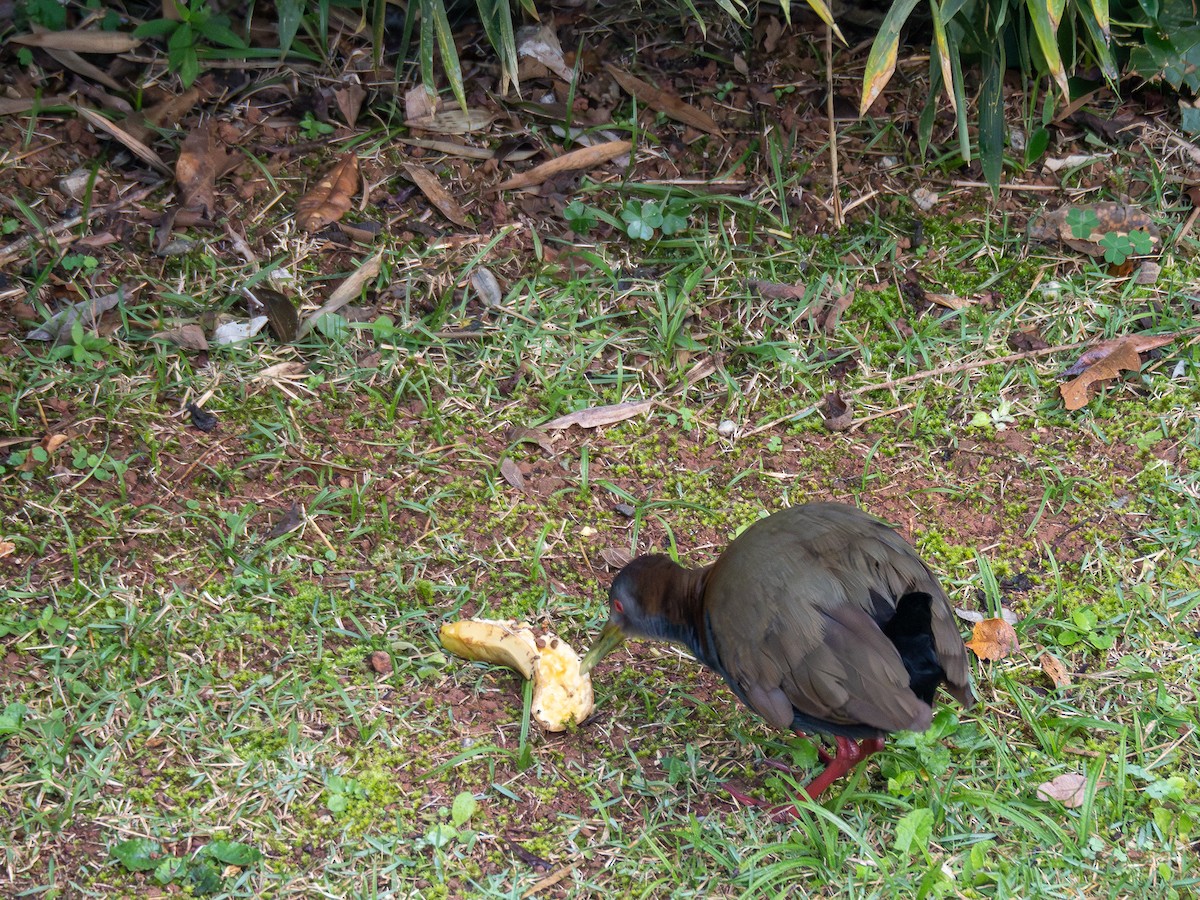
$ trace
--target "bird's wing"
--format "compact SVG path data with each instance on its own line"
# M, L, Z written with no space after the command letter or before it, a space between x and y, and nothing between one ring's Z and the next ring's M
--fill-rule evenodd
M756 543L754 551L729 570L720 564L709 579L708 592L718 589L725 602L708 610L720 661L727 677L736 685L750 706L770 723L782 728L791 726L796 713L829 725L866 726L884 731L927 728L931 710L910 691L908 675L899 654L868 612L848 597L838 577L801 545L782 555Z

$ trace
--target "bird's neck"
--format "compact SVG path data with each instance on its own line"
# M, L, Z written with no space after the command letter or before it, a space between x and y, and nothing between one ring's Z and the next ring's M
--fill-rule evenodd
M673 642L685 646L703 662L708 663L710 642L703 601L708 576L712 566L695 569L681 568L672 582L671 587L664 598L664 614L656 618L655 627L657 633L649 636Z

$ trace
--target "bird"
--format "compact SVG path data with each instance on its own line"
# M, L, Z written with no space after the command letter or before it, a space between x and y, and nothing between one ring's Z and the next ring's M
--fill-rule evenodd
M813 501L782 509L748 526L709 566L687 569L661 553L638 556L619 571L609 590L609 618L580 664L586 673L628 637L665 641L684 646L701 663L721 676L738 699L775 728L832 736L835 753L817 750L826 767L804 787L814 801L835 781L883 746L883 737L897 731L925 731L931 726L935 694L941 684L966 708L975 704L966 650L940 581L911 546L888 524L850 504ZM800 814L793 805L772 810L778 816ZM762 805L731 789L737 801Z

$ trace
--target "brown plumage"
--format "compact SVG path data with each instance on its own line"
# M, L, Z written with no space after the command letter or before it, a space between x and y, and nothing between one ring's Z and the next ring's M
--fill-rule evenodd
M666 640L685 645L697 659L721 675L740 699L775 727L834 735L838 747L823 772L807 786L814 797L864 757L881 748L883 735L900 730L924 731L931 724L933 697L940 683L964 705L974 704L966 653L948 601L935 575L892 528L854 507L835 503L812 503L780 511L750 526L709 567L688 570L660 555L641 556L622 569L610 588L610 619L584 661L585 671L628 636Z

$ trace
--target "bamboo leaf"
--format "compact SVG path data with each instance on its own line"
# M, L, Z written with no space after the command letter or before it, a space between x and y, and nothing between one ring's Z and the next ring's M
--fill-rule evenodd
M1064 97L1070 97L1068 81L1059 50L1057 39L1057 27L1052 20L1048 0L1027 0L1027 5L1038 41L1050 73L1058 85Z
M832 29L835 36L845 45L847 43L836 23L828 5L824 0L807 0L808 4L819 17L824 22ZM790 4L786 3L781 3L786 19L790 22Z
M863 90L860 106L860 116L865 114L870 107L883 91L894 73L897 60L900 36L902 27L916 5L917 0L895 0L880 26L879 31L872 45L865 68Z
M986 180L992 188L993 194L997 194L1002 172L1005 128L1004 120L1003 81L1006 60L1003 45L999 45L994 53L984 54L981 60L983 78L980 91L979 110L979 144L980 160Z
M945 25L942 15L942 7L937 0L930 0L930 12L934 28L935 48L942 83L946 90L952 109L957 113L957 99L952 88L953 81L950 56ZM936 95L936 86L931 85L931 95Z

